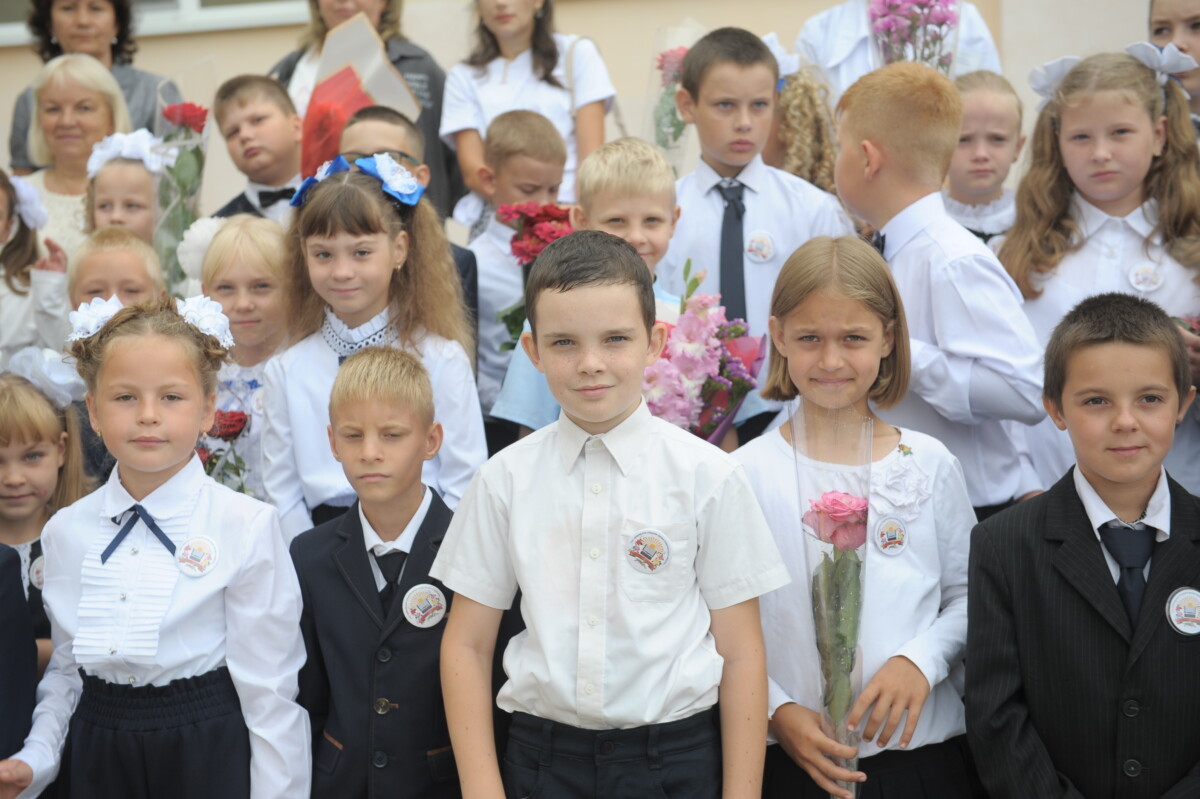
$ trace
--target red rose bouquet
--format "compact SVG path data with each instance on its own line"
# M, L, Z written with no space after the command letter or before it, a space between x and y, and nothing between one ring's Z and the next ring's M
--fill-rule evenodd
M215 412L213 427L208 432L208 437L226 442L227 446L212 448L198 447L197 452L205 468L206 473L211 476L218 482L243 493L251 493L245 483L246 467L245 460L236 452L236 441L247 428L250 418L247 413L239 411L219 411Z
M499 206L496 216L505 223L518 223L511 244L511 251L522 268L522 286L527 280L530 266L548 244L573 232L569 219L568 208L553 204L539 206L535 202ZM499 318L505 325L511 340L499 345L502 351L513 350L520 338L525 319L525 305L523 297L518 303L500 312Z
M160 114L166 123L163 133L163 146L175 152L174 163L165 168L158 190L159 213L154 236L154 244L162 263L169 287L177 290L187 278L178 258L177 251L186 231L199 217L199 204L206 150L208 111L201 106L188 102L165 106Z

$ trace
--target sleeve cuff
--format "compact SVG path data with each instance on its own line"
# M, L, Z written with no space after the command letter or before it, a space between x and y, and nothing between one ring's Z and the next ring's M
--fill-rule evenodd
M931 656L923 650L919 641L915 640L909 642L895 652L893 656L902 656L909 660L920 670L927 680L931 693L934 686L945 679L949 671L944 661Z

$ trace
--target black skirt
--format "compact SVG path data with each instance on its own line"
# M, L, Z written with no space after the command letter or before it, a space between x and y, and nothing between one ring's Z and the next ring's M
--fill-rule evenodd
M111 683L84 674L82 695L70 724L55 794L60 798L119 799L241 799L250 795L250 759L249 734L228 668L222 667L198 677L171 681L167 686L137 686Z

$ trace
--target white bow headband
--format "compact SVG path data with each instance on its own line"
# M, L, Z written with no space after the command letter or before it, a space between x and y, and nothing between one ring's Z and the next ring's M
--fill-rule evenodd
M1171 76L1195 69L1198 65L1193 57L1180 51L1173 43L1161 49L1147 42L1138 42L1126 46L1125 52L1156 73L1158 85L1165 86ZM1082 59L1076 56L1065 56L1049 62L1031 71L1029 81L1031 88L1043 98L1036 107L1039 112L1054 98L1063 79Z
M40 229L48 223L48 214L36 189L25 180L17 176L13 176L9 178L16 195L16 204L13 210L20 218L25 227L32 229ZM14 230L12 235L16 235Z
M184 320L205 334L212 336L226 349L233 347L235 343L231 334L229 321L220 304L203 295L197 295L184 300L176 299L176 308ZM94 298L88 303L81 304L77 310L70 312L69 317L72 329L67 338L67 342L90 338L101 330L124 306L115 294L108 299Z
M163 141L152 134L146 129L142 128L130 133L114 133L94 145L87 164L88 178L94 178L107 163L117 158L123 158L141 161L150 172L157 175L162 173L166 167L173 166L176 159L176 149L172 147L164 147Z
M72 403L83 399L86 393L86 387L75 369L65 363L62 354L51 349L31 346L18 351L9 360L7 371L24 378L41 391L59 411L66 410Z

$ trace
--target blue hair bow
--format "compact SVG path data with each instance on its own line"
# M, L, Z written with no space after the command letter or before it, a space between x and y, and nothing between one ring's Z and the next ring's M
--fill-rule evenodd
M425 188L406 167L402 166L386 153L380 153L369 157L357 159L354 163L362 172L373 177L381 182L383 192L391 197L408 206L416 206L423 195Z
M297 208L303 206L311 189L320 182L331 175L351 170L350 164L339 154L334 160L325 162L318 170L315 176L306 177L291 199L290 205Z

